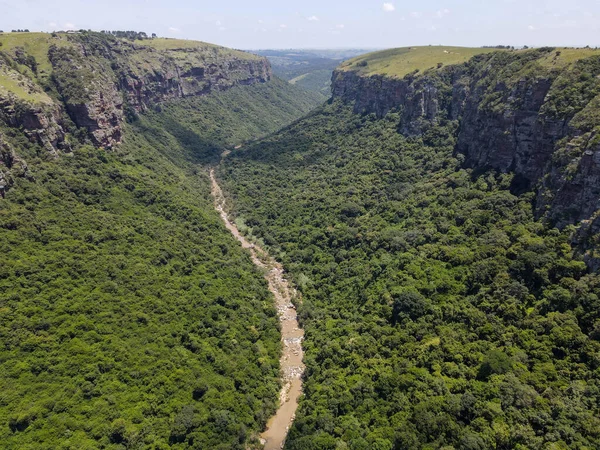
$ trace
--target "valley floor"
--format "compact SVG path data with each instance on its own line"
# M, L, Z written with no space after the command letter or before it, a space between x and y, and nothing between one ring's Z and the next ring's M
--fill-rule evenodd
M296 309L292 301L297 298L296 290L292 288L285 277L282 265L273 258L261 247L252 243L241 234L237 227L229 218L225 210L225 198L215 176L214 169L210 169L210 176L212 188L211 192L215 200L215 208L220 215L227 228L238 241L250 252L253 263L264 272L268 284L268 288L275 298L281 329L281 339L283 343L283 349L280 360L280 365L282 376L282 387L279 399L280 404L275 415L268 421L266 430L261 436L261 441L264 445L264 450L278 450L283 448L288 431L293 422L298 405L298 399L302 392L302 376L304 372L302 342L304 334L298 323Z

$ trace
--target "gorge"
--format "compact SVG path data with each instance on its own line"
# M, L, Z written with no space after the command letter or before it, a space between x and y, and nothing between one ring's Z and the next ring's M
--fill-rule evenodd
M85 31L74 33L0 33L0 229L0 379L5 387L0 403L0 438L7 448L133 448L290 449L595 448L599 443L600 295L598 197L600 52L587 48L512 49L444 47L409 47L366 54L342 63L334 73L329 101L276 78L266 58L201 42L159 38L134 40Z

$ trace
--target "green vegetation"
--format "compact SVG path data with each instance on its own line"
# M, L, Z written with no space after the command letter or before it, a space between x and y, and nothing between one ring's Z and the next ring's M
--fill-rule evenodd
M507 52L507 49L492 47L477 48L433 46L425 47L408 47L385 50L362 55L342 63L338 69L348 71L356 71L363 75L373 75L377 74L400 78L415 72L423 72L430 69L440 69L446 66L465 63L477 55L495 52ZM556 48L536 61L545 69L562 69L583 59L600 55L600 49L584 48ZM519 53L528 52L537 55L540 49L529 49L524 50L510 50Z
M300 87L310 92L319 92L324 100L328 99L331 95L331 82L332 70L326 69L322 69L320 70L315 70L309 73L306 73L290 80L289 83Z
M318 102L315 96L289 85L281 80L275 79L268 83L236 87L226 91L214 93L207 97L192 97L163 105L155 111L148 111L144 116L145 120L135 124L149 140L160 135L165 129L181 143L181 147L169 148L165 154L167 158L185 159L204 164L215 164L219 162L221 153L226 147L230 149L239 144L256 139L276 131L309 112ZM183 152L179 149L193 149L192 153L188 150Z
M87 131L72 123L80 105L96 96L106 100L90 107L114 107L124 92L113 89L116 84L151 79L163 62L192 73L227 55L250 60L257 56L193 41L149 39L133 43L105 33L82 32L76 35L31 33L0 35L0 81L8 118L33 109L14 99L71 107L72 118L63 117L68 153L54 160L35 140L37 134L1 123L3 170L13 164L12 150L30 166L26 176L18 176L0 203L0 385L0 441L6 449L113 449L260 448L257 437L277 403L280 345L276 312L263 277L220 221L211 203L206 168L239 143L246 146L230 155L219 170L240 228L261 240L281 260L303 295L297 312L306 331L306 378L300 408L286 445L288 449L588 449L600 447L600 277L572 254L572 227L559 230L533 216L534 192L511 193L514 175L463 168L464 156L455 152L458 126L441 112L434 123L420 122L421 137L407 137L398 133L403 111L395 110L383 117L353 114L351 106L331 102L299 120L323 99L278 79L161 104L141 103L149 109L138 116L125 95L123 142L113 153L91 148ZM344 64L342 69L397 77L434 68L425 78L439 88L441 104L452 101L451 71L435 70L494 50L495 55L472 58L465 71L487 68L480 85L480 108L491 113L518 109L523 100L510 88L545 75L554 82L542 111L549 119L578 127L582 134L561 142L552 162L567 177L577 173L577 157L598 145L598 51L543 48L523 51L426 47L373 53ZM295 74L290 80L316 91L327 66ZM247 74L243 67L226 74L225 90ZM184 77L192 93L205 94L199 80ZM76 42L85 43L86 57L74 49Z
M0 409L0 441L5 449L187 448L240 449L260 447L256 438L275 409L279 388L279 331L273 299L260 272L222 224L212 205L205 163L216 160L226 146L274 131L300 116L314 104L304 93L281 81L241 87L200 98L189 98L162 105L125 125L124 142L114 153L83 146L71 135L74 153L53 160L16 129L0 128L3 136L30 166L30 177L20 178L0 203L0 249L4 258L0 268L0 383L3 388Z
M262 50L255 53L268 57L275 75L310 92L318 94L323 102L331 97L331 79L333 71L341 61L366 52L363 50Z
M157 39L145 40L140 44L159 50L169 50L194 49L209 50L215 52L220 56L235 57L242 59L256 60L258 57L251 53L232 49L212 44L199 41L164 38L155 38Z
M22 75L15 71L6 68L0 67L0 97L6 98L8 94L14 95L17 99L24 100L31 103L42 104L47 104L52 103L51 98L35 85Z
M419 137L405 137L397 132L401 114L393 111L383 119L353 114L351 108L334 102L278 133L228 156L219 174L232 197L235 215L279 257L304 295L298 312L306 332L306 376L301 406L285 447L289 449L501 449L598 448L600 444L600 299L600 277L587 271L585 264L571 255L570 228L560 231L533 219L531 192L516 196L509 192L513 176L490 171L475 173L461 167L462 156L454 154L457 123L443 120Z
M434 68L439 68L443 66L464 63L474 56L501 50L493 48L477 48L433 46L425 47L406 47L380 51L359 56L341 64L340 69L356 71L364 75L379 74L394 77L401 78L415 71L423 71Z
M37 32L35 33L9 33L0 35L1 51L13 54L18 49L23 49L25 53L32 56L37 63L39 74L47 76L51 73L52 67L48 57L49 48L53 45L61 47L64 46L70 46L67 35L63 33L55 34Z

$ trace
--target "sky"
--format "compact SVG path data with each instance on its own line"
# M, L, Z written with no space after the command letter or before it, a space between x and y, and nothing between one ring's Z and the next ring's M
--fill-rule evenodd
M600 0L363 0L303 0L299 2L284 0L0 0L0 30L25 29L44 31L75 29L144 31L166 37L201 40L240 49L293 48L385 48L418 45L438 45L481 46L485 45L544 46L600 46Z

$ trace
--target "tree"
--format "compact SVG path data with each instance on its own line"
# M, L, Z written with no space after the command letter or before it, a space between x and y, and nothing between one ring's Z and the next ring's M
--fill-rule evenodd
M504 374L508 372L512 369L512 360L503 352L499 350L491 350L486 357L480 367L478 374L478 379L483 380L487 380L491 375L498 374Z

